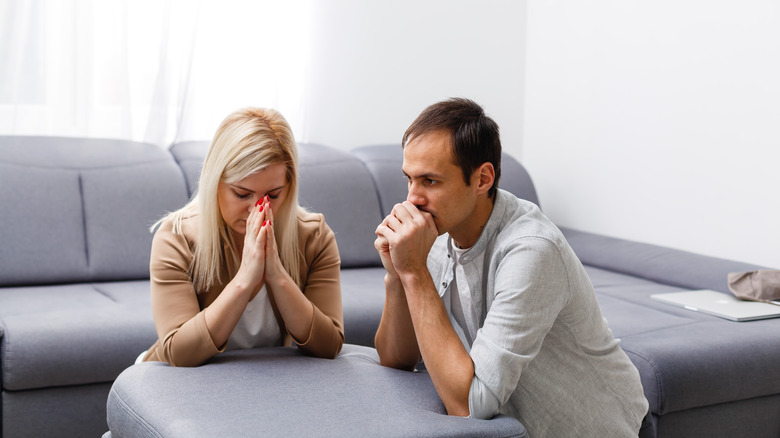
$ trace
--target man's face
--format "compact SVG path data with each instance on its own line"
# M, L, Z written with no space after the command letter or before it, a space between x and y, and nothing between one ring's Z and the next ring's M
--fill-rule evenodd
M476 205L475 184L466 185L461 168L456 165L452 151L450 134L445 132L432 132L413 138L404 148L402 169L408 180L408 193L407 200L415 205L419 209L432 215L439 234L448 233L458 241L457 234L467 231L466 225Z

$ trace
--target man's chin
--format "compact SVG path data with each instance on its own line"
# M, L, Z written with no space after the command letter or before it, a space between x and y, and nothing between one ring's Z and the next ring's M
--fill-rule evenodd
M441 225L438 220L434 217L434 224L436 227L437 232L437 236L440 236L446 233L447 232Z

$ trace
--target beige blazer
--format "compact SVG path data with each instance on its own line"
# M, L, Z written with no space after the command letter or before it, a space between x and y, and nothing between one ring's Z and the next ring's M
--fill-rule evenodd
M151 300L154 322L159 337L144 357L144 361L163 361L175 366L198 366L224 350L225 346L215 346L206 326L203 310L211 304L237 272L237 267L230 262L221 273L222 283L213 285L208 291L196 293L190 274L190 270L198 224L197 215L182 221L182 234L174 234L171 221L163 221L153 239L150 264ZM332 358L338 354L344 342L343 319L340 284L340 259L334 233L325 222L322 214L308 213L299 213L298 221L302 274L301 284L303 293L314 304L314 318L308 337L304 339L294 339L287 331L271 293L269 297L286 346L294 341L303 352L319 357Z

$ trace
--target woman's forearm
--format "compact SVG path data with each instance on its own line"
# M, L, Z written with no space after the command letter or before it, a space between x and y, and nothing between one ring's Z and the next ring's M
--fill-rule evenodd
M225 345L245 310L250 299L254 292L250 286L241 282L239 279L235 278L228 283L223 291L215 300L215 301L204 310L205 321L209 332L215 345L219 348Z
M283 270L274 280L267 279L267 287L272 295L287 330L297 341L303 343L307 342L311 329L314 316L314 306L306 297L286 271Z

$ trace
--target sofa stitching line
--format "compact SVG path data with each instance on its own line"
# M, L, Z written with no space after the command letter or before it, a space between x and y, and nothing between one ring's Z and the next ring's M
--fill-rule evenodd
M627 339L633 337L647 334L665 330L671 328L676 328L700 324L702 321L695 320L697 321L687 321L689 322L675 324L662 327L653 328L649 328L645 330L622 334L616 337L623 339Z
M87 219L85 201L84 191L83 184L82 172L78 171L78 179L79 195L81 203L82 224L83 228L84 242L84 250L86 262L86 265L89 269L90 263L88 242L88 238L87 231L88 233L87 223Z
M123 407L125 412L129 414L133 417L149 432L158 437L162 437L162 435L153 427L148 422L126 403L116 390L112 386L110 393L114 394L114 399Z
M113 302L118 303L118 300L113 297L107 292L99 288L98 285L93 283L92 285L91 285L96 292L112 301Z

